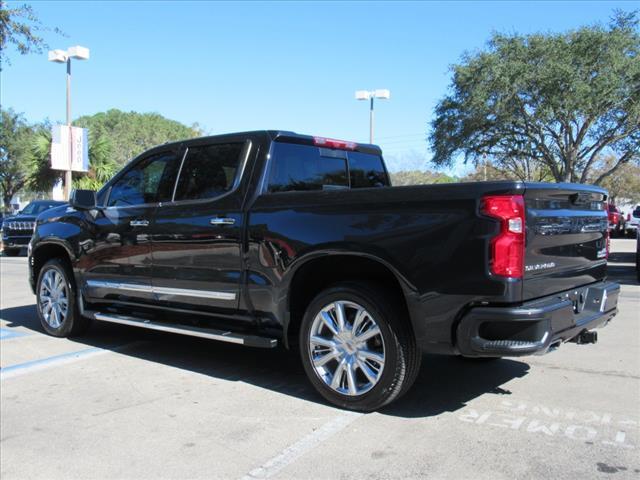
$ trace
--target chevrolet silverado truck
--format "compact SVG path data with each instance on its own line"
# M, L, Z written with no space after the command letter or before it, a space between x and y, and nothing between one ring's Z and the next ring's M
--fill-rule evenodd
M605 325L616 315L619 286L606 280L608 246L607 191L593 186L512 181L392 187L379 147L280 131L260 131L201 138L158 146L133 159L99 191L75 190L69 204L40 214L29 247L29 277L43 328L54 337L80 334L90 322L109 322L268 349L280 345L298 351L310 382L327 401L346 409L370 411L391 403L409 389L418 374L423 352L478 358L495 358L546 353L564 342L593 343L597 338L594 329Z

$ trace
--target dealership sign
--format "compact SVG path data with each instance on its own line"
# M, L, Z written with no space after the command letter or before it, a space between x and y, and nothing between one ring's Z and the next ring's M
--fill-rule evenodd
M66 125L53 125L52 130L51 159L51 168L57 170L69 170L70 165L72 171L85 172L89 170L88 141L88 129L76 127L70 127Z

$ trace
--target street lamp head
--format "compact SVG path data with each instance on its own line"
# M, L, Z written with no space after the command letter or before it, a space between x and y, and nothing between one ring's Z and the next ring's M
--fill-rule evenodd
M73 58L79 60L88 60L90 57L90 53L88 48L80 46L74 46L65 51L60 49L52 50L48 52L48 60L54 62L58 63L62 63L66 62L69 58Z
M375 90L375 98L382 99L389 99L390 97L390 91L387 89L379 89Z
M369 143L373 143L373 137L374 101L375 98L382 99L390 99L390 91L387 89L377 89L369 91L365 90L359 90L355 92L355 98L358 100L370 100L370 128Z
M90 53L88 48L80 46L72 46L67 51L67 55L72 58L80 60L88 60L90 56Z
M56 50L52 50L48 52L48 60L54 62L59 63L63 63L67 61L67 54L68 53L63 50L57 49Z
M355 92L355 98L358 100L368 100L372 98L385 99L390 99L390 91L387 89L377 89L371 91L363 90L359 90Z

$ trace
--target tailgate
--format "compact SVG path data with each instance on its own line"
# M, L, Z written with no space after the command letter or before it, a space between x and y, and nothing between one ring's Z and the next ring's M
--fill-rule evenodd
M569 184L527 184L525 193L526 217L526 236L525 267L523 291L523 300L529 300L587 284L603 279L606 275L607 236L608 220L606 208L606 191L592 186Z

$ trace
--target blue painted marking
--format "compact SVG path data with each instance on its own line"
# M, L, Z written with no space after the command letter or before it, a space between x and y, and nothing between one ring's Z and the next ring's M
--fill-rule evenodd
M15 330L4 328L0 328L0 340L19 337L26 336L30 335L30 333L23 332Z
M105 349L94 347L85 349L49 357L47 357L42 359L25 362L23 363L0 368L0 373L4 374L15 371L52 363L69 358L79 358Z

